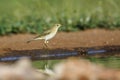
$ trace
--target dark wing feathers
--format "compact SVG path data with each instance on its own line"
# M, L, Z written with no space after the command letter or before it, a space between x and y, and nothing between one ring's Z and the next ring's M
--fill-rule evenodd
M48 31L46 31L43 33L35 37L36 38L44 36L50 33L49 29Z

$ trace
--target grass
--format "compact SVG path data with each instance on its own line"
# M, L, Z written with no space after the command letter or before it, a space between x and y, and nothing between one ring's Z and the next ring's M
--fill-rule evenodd
M120 58L118 57L114 57L100 58L96 58L92 57L87 59L89 59L89 60L95 63L100 64L107 67L112 68L120 68L120 64L119 61L120 63Z
M59 61L61 60L43 60L39 61L33 61L33 63L32 63L34 67L38 68L39 69L45 69L46 64L49 68L53 68L53 66L59 62L63 61L64 60Z
M120 0L0 0L0 35L12 34L23 33L40 33L44 30L48 28L55 23L60 23L64 26L59 30L64 31L72 31L89 29L94 28L116 29L120 29ZM114 57L110 57L105 59L97 58L89 58L89 60L96 63L100 63L108 67L116 68L120 68L120 59ZM47 61L34 61L33 64L35 67L44 69L44 67L47 63ZM50 60L49 62L49 66L51 67L56 63L61 62L58 60Z
M83 30L93 28L100 28L115 29L115 28L119 29L120 27L120 8L119 10L120 4L120 0L79 0L38 0L0 0L0 35L4 35L14 33L14 34L19 33L40 33L47 28L48 28L55 23L60 23L64 26L61 29L61 31L70 31Z
M113 57L101 58L90 57L88 58L87 59L94 63L103 65L103 66L111 68L119 69L120 67L120 58L116 57ZM53 68L54 65L62 61L59 60L48 60L50 61L45 60L43 61L35 61L33 62L33 66L40 69L44 69L46 64L49 64L47 65L51 68ZM65 60L61 60L63 61Z

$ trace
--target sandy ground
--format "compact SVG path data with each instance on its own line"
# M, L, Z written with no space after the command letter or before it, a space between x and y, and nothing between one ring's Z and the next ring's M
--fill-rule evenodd
M90 30L74 32L58 32L58 33L54 38L50 40L48 46L49 44L49 49L52 51L59 52L57 51L65 50L69 51L71 50L81 52L83 49L83 51L89 48L105 48L107 49L120 51L120 30L107 30L97 29L94 29ZM26 41L36 36L36 34L18 34L16 35L4 36L0 37L0 54L1 56L6 55L13 54L11 53L15 54L19 54L19 55L23 53L23 54L26 53L26 54L29 53L34 53L38 52L37 53L42 51L44 47L43 45L43 41L34 41L28 44L27 45Z
M112 56L115 55L119 57L120 53L120 30L112 30L114 31L107 30L93 29L95 30L90 30L75 32L60 32L51 40L50 41L48 45L49 45L49 48L47 49L44 48L43 45L43 41L34 41L28 44L25 42L37 35L33 34L21 34L6 36L0 37L0 57L7 56L12 56L23 55L21 56L27 55L34 56L34 54L39 53L39 54L44 53L46 53L46 50L49 51L49 53L60 53L67 52L76 51L81 54L82 55L84 55L80 53L82 53L86 52L90 49L103 49L107 50L107 53L111 52L109 53L111 54L112 52ZM89 76L91 76L91 75L87 75L88 73L91 74L91 72L93 76L97 76L95 70L98 73L98 71L102 69L101 68L96 66L88 62L82 60L80 63L73 60L73 62L70 61L61 65L66 65L64 70L62 74L66 75L65 76L65 78L63 77L61 77L62 79L73 78L73 79L77 77L77 79L89 79ZM118 80L120 72L119 70L110 70L105 68L105 69L102 68L103 70L101 74L98 74L97 75L101 79L105 79L103 80L109 79ZM70 74L69 75L71 68L71 65L73 69L72 69L75 74L75 76ZM25 71L20 68L19 69L23 71ZM82 76L80 72L81 72L82 69ZM85 74L85 76L83 76L83 74ZM108 54L107 55L104 56L108 56ZM26 69L29 70L29 69L30 68ZM29 73L31 71L30 69ZM79 73L79 76L78 74L76 73ZM29 66L25 67L26 68ZM31 75L30 78L31 80ZM93 68L94 66L94 70ZM2 77L4 77L3 75ZM33 75L32 77L34 77ZM84 73L83 72L84 70ZM10 74L11 76L11 73ZM6 79L6 76L5 77Z

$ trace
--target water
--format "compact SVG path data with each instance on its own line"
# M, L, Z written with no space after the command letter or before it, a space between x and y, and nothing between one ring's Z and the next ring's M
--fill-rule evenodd
M105 66L106 67L118 69L120 69L120 57L112 57L100 58L92 57L88 57L90 58L84 58L88 60L89 60L94 63ZM33 61L33 66L37 68L44 69L44 68L47 63L50 67L50 68L54 67L52 66L62 61L65 61L63 60L40 60L38 61Z
M33 61L33 65L38 68L42 68L42 70L47 63L51 68L54 64L55 64L64 60L57 60L60 59L64 59L68 57L77 56L77 57L81 56L79 53L75 52L63 52L61 53L55 53L49 54L45 54L37 53L33 55L35 55L34 57L29 55L28 56L24 56L25 57L29 57L29 58L37 60L38 61ZM103 65L104 66L112 68L120 68L120 57L118 57L108 56L108 52L105 50L92 50L90 49L87 51L83 53L88 55L87 58L84 58L90 60L92 62ZM2 62L9 61L7 62L12 61L13 61L17 60L22 57L24 57L22 56L9 56L5 57L1 57L0 60L0 61L4 61ZM104 54L102 53L107 54L108 57L104 57L104 55L102 58L98 58L92 55L95 54L101 54L99 55ZM111 52L115 54L116 52L112 51L114 52Z
M116 68L120 69L120 57L107 57L101 58L89 57L88 59L92 62L103 65L104 66L112 68Z

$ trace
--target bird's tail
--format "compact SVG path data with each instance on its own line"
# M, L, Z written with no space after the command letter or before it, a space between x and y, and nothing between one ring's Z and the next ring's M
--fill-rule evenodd
M30 43L32 41L39 40L43 38L33 38L35 39L28 40L27 43Z

